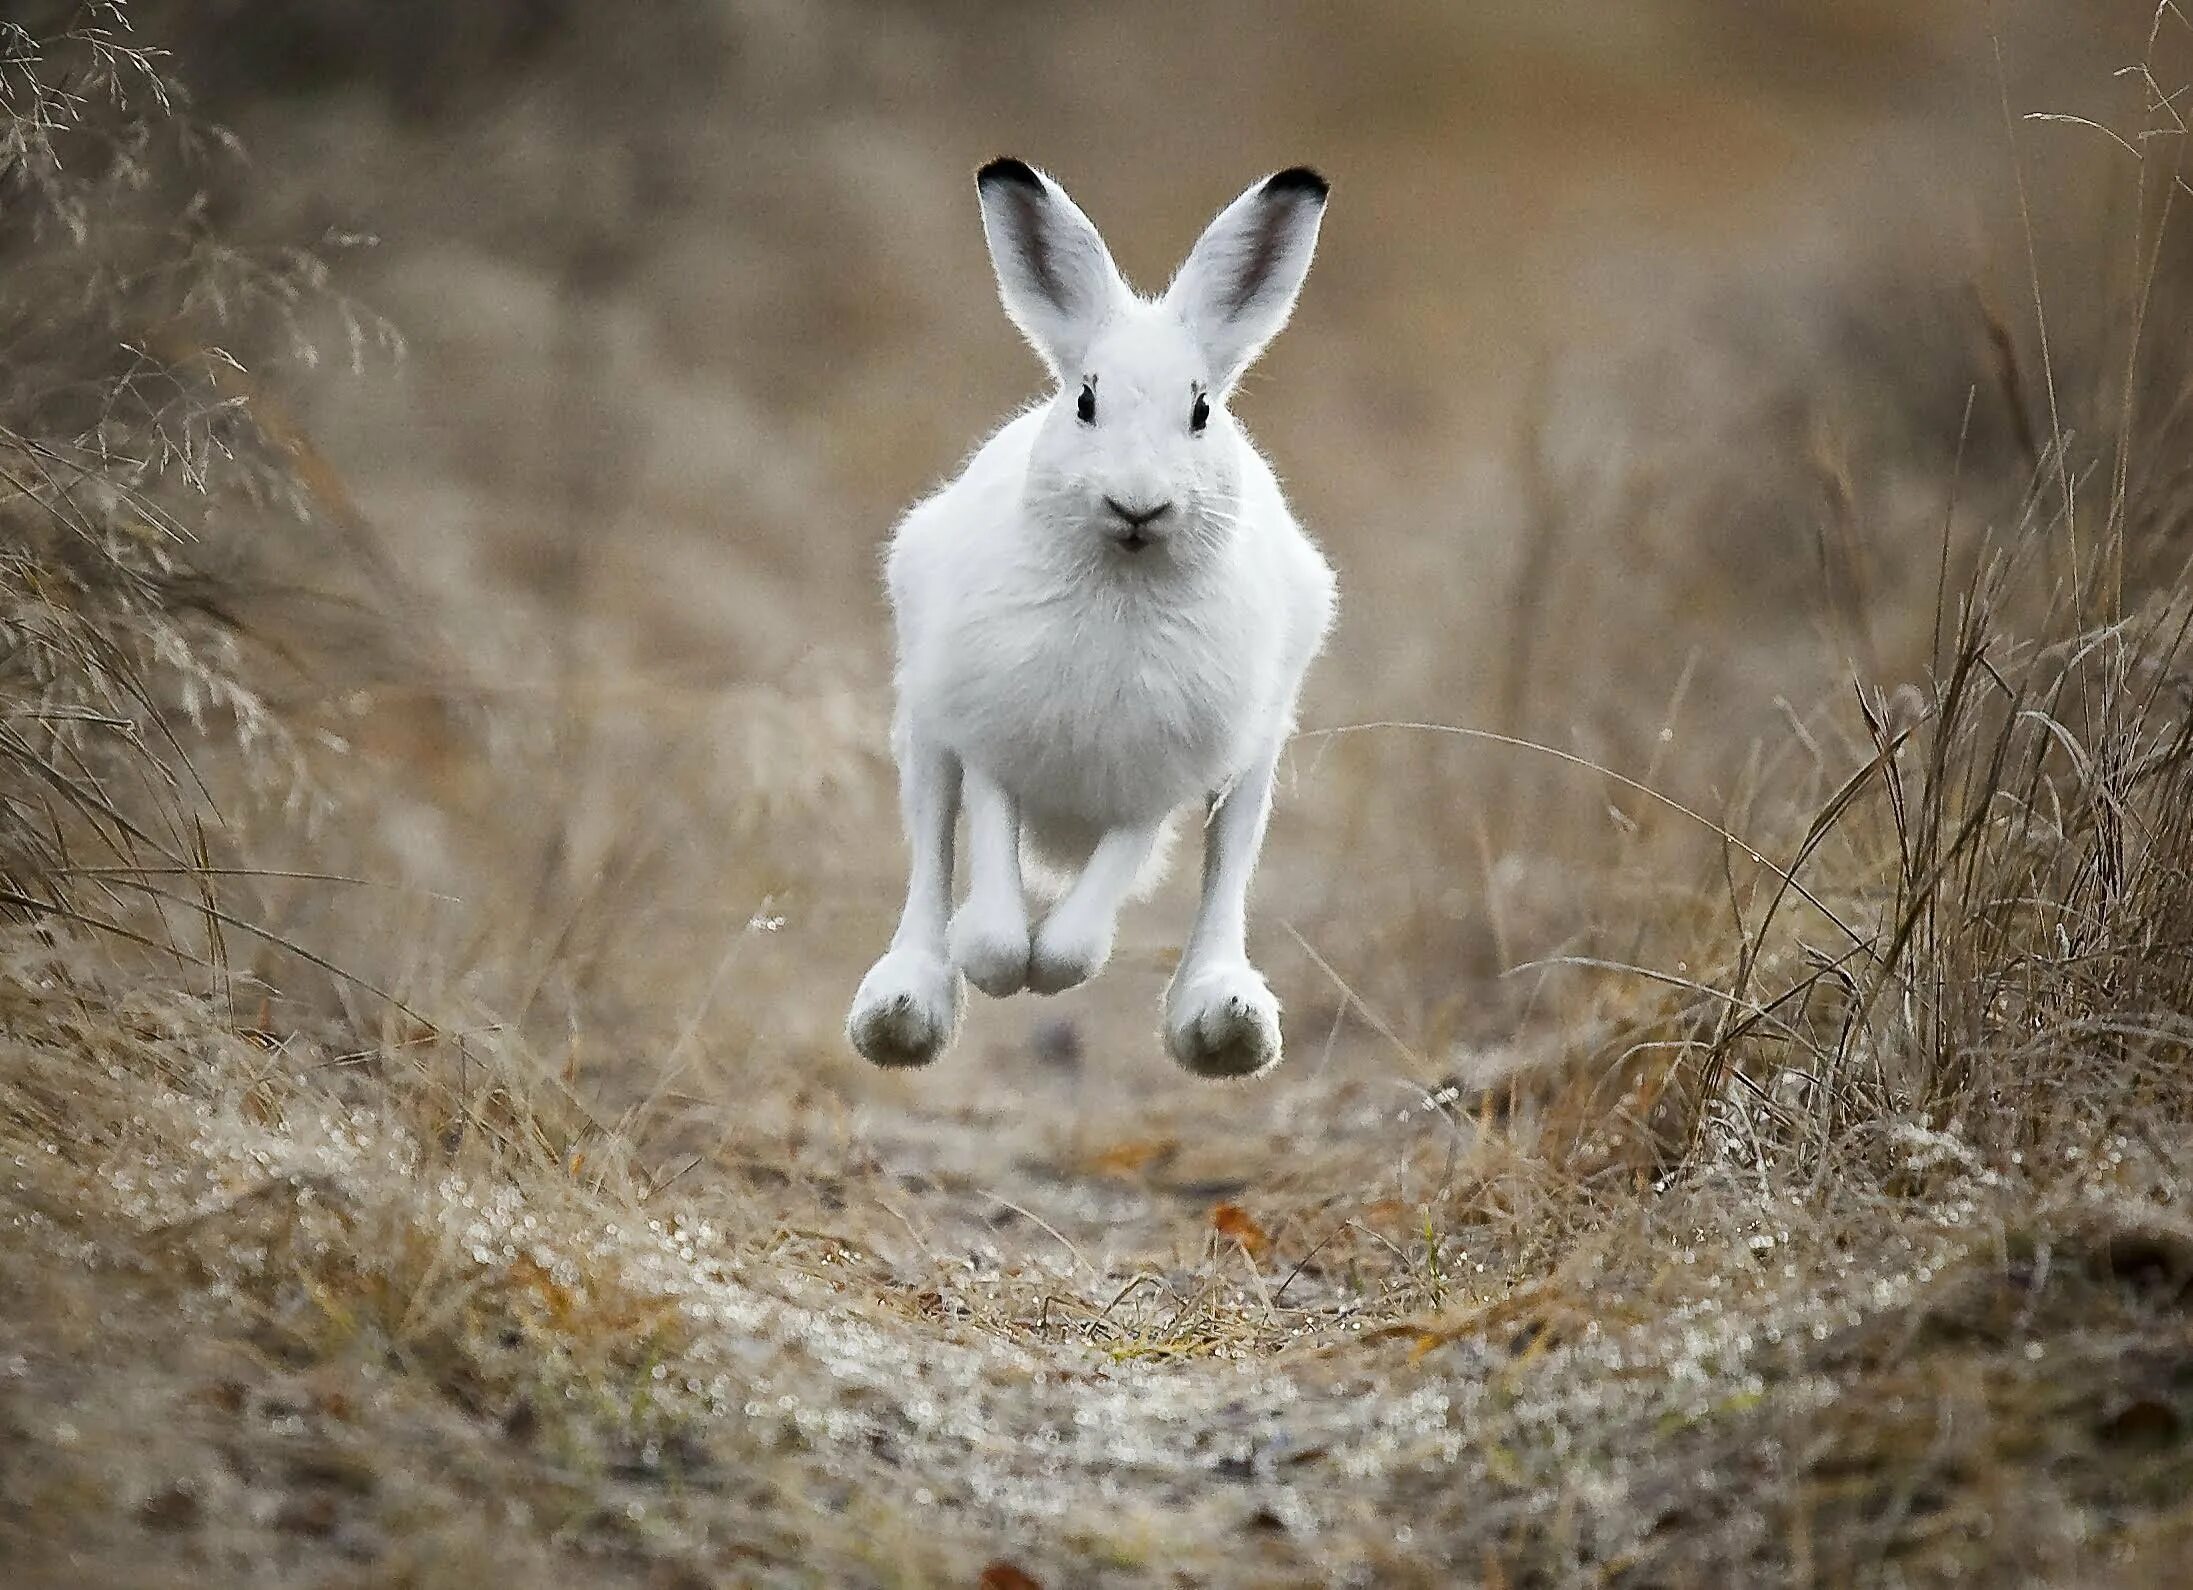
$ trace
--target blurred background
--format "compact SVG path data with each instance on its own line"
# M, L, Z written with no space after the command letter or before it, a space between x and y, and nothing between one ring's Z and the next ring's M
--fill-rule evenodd
M2098 134L2020 119L2032 110L2120 119L2141 95L2110 71L2150 49L2146 7L1642 0L1635 4L1120 5L1084 10L886 0L661 0L641 12L547 1L260 5L166 0L135 17L249 159L215 167L212 204L247 242L330 242L346 310L299 309L323 367L302 371L271 332L256 366L369 555L345 562L353 601L403 617L402 640L301 667L287 701L348 750L340 840L416 887L363 930L307 893L270 909L398 984L453 965L568 1044L571 1067L621 1090L718 1102L786 1074L850 1100L935 1101L957 1081L866 1076L836 1035L850 987L890 932L902 867L886 752L888 649L876 562L891 521L1041 384L994 298L969 173L1001 151L1050 168L1099 222L1131 278L1159 286L1210 214L1263 171L1313 161L1337 191L1301 310L1236 404L1342 573L1343 621L1305 702L1305 729L1409 719L1538 740L1727 814L1759 754L1787 754L1821 694L1909 677L1923 660L1949 457L2012 456L2037 423L2004 360L2033 362L2015 177L2041 190L2036 247L2089 237L2115 150ZM1579 1014L1519 964L1623 942L1695 879L1688 831L1616 784L1539 755L1435 734L1364 731L1297 747L1260 888L1254 949L1289 1009L1292 1052L1376 1088L1509 1065ZM1036 1086L1058 1071L1168 1090L1152 1014L1191 899L1186 875L1134 916L1111 974L1053 1003L978 1004L950 1072Z

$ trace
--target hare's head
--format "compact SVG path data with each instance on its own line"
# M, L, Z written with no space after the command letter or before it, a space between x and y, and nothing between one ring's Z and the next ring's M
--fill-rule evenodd
M1306 168L1287 169L1256 183L1215 218L1161 299L1142 299L1123 280L1096 228L1056 183L1021 161L1007 158L983 166L977 180L986 237L1006 311L1058 379L1030 457L1029 505L1051 532L1091 537L1096 550L1125 557L1187 551L1226 536L1236 521L1243 443L1225 403L1237 380L1286 321L1309 266L1328 190L1325 180Z

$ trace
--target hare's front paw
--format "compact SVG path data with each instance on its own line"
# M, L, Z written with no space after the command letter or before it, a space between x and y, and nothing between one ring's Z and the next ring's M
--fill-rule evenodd
M949 948L952 962L978 990L991 997L1004 998L1022 991L1029 984L1030 938L1024 913L985 908L971 900L955 913L949 929Z
M1038 994L1057 994L1087 981L1103 968L1110 956L1114 939L1114 923L1109 919L1089 921L1065 905L1044 922L1036 935L1030 959L1028 986Z
M961 1013L962 995L959 976L952 966L927 951L900 947L885 954L864 977L856 993L847 1022L847 1035L854 1048L873 1064L893 1068L925 1066L943 1052L955 1035Z
M1170 1053L1185 1069L1202 1076L1214 1078L1246 1078L1264 1071L1279 1060L1282 1048L1278 1004L1262 977L1245 960L1206 967L1184 966L1168 992L1166 1002L1166 1035Z

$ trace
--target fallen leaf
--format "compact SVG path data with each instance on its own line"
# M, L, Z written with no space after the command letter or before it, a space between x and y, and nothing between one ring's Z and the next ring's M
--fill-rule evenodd
M1092 1155L1086 1164L1092 1174L1135 1175L1159 1160L1169 1158L1177 1151L1177 1140L1167 1137L1122 1142Z
M1043 1590L1041 1582L1011 1562L995 1559L983 1569L978 1582L978 1590Z
M1226 1202L1214 1207L1211 1217L1212 1226L1222 1235L1233 1239L1253 1258L1260 1258L1270 1251L1271 1237L1258 1222L1237 1204Z

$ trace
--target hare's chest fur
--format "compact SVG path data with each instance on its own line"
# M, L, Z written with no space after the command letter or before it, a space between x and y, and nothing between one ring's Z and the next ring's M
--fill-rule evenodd
M981 767L1034 810L1103 825L1149 822L1221 785L1246 759L1257 720L1260 683L1268 672L1242 604L1199 591L1191 601L1147 580L1082 601L1062 601L1055 589L1026 588L1007 578L954 604L930 657L940 736L969 764Z

